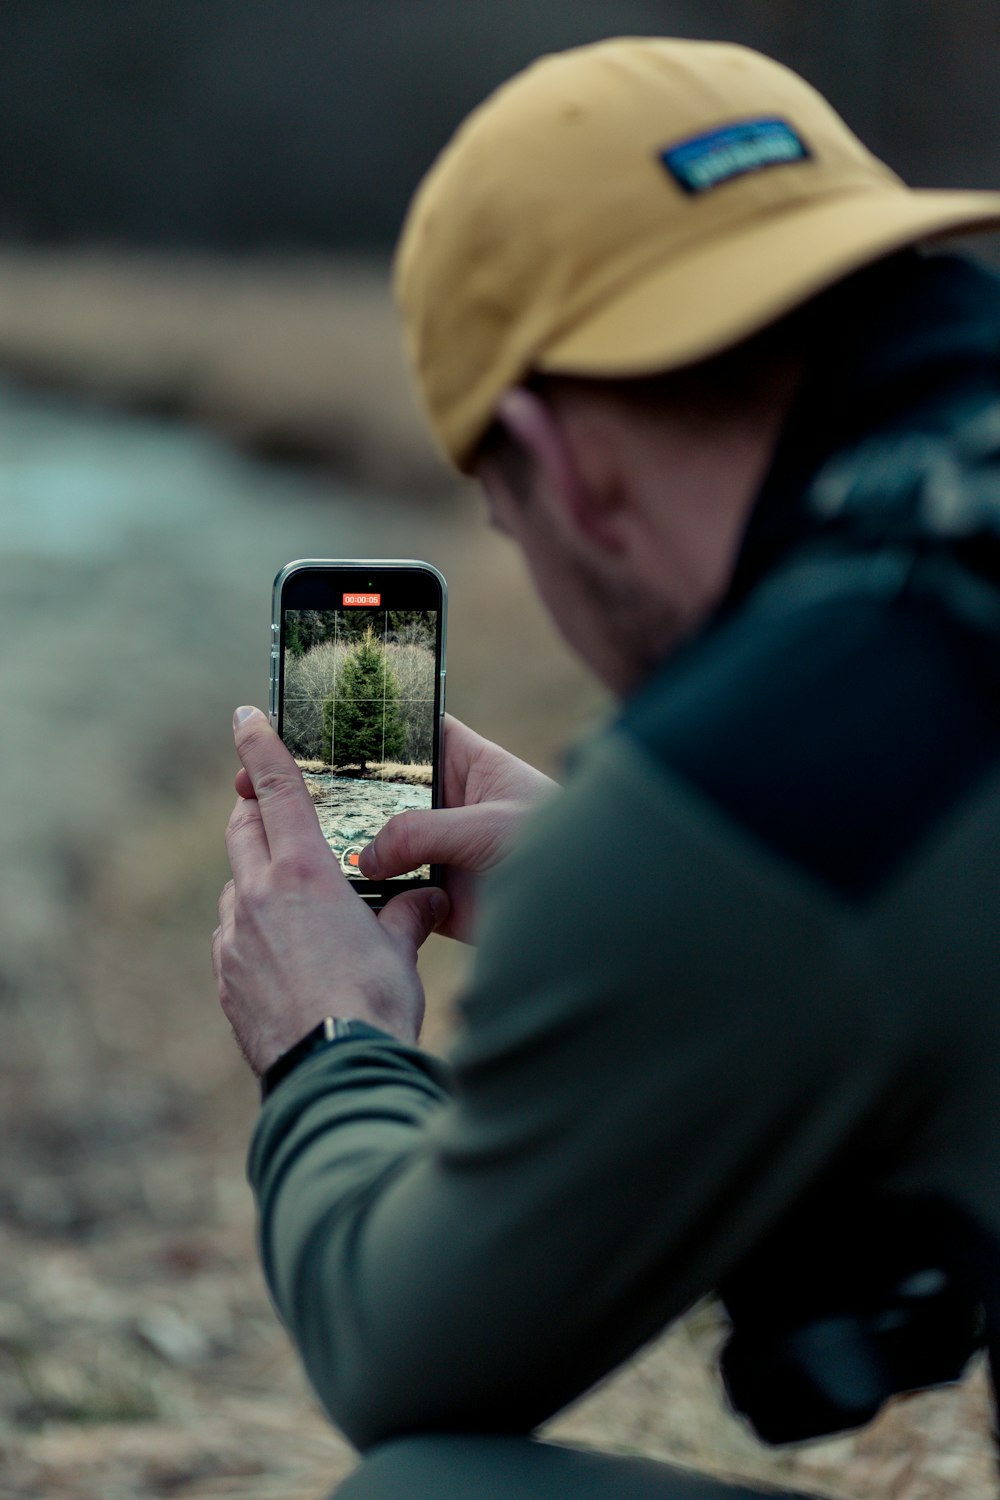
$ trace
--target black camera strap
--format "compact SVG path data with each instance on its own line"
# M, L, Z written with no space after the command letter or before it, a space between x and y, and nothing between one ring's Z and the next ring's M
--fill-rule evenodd
M1000 1475L1000 1236L953 1203L865 1199L841 1207L863 1225L864 1244L846 1247L859 1276L838 1305L815 1305L806 1294L790 1307L787 1289L816 1244L830 1243L823 1231L814 1237L806 1215L787 1241L777 1232L721 1290L734 1327L720 1364L730 1398L767 1442L801 1441L864 1425L891 1395L957 1380L977 1348L986 1352L992 1389L994 1450ZM925 597L972 634L1000 684L1000 400L980 401L947 413L938 433L883 432L836 456L821 470L804 498L812 533L757 586L746 608L783 613L838 597ZM880 1241L886 1248L880 1261L871 1248Z

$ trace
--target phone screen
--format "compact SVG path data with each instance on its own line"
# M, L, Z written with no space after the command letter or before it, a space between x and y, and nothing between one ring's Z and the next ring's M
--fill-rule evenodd
M290 564L276 580L273 631L277 646L272 655L272 719L302 772L326 840L348 878L357 883L360 894L376 904L403 887L436 883L438 872L427 865L385 882L366 881L358 868L359 854L396 813L435 806L438 800L440 725L443 705L446 586L437 570L424 563L317 563Z

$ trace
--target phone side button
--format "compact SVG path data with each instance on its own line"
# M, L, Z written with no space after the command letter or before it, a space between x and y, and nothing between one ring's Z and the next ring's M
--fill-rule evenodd
M443 670L440 674L440 714L443 715L445 711L446 674Z

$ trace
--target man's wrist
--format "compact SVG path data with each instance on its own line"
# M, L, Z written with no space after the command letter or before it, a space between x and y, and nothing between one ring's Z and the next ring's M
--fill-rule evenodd
M358 1038L367 1038L379 1040L394 1040L390 1033L355 1018L327 1017L276 1058L260 1075L261 1096L262 1102L267 1100L278 1085L308 1058L343 1041Z

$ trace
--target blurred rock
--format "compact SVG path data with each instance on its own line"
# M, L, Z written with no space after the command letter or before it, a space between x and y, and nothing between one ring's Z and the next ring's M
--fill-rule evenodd
M135 1331L144 1343L167 1362L179 1366L185 1366L197 1363L205 1358L209 1351L209 1343L202 1328L170 1307L152 1307L138 1317Z

